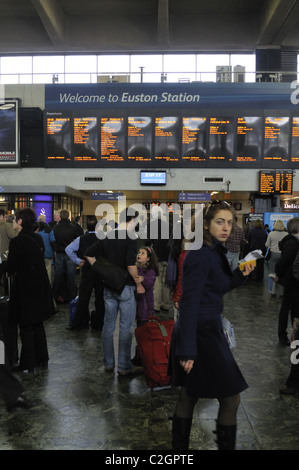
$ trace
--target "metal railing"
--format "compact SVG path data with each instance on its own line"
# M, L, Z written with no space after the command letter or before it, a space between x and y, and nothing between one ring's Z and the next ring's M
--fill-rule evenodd
M61 84L74 83L139 83L181 83L204 82L260 82L264 81L271 82L290 82L298 79L298 72L270 71L259 71L231 72L220 73L214 72L158 72L160 71L144 72L143 70L139 72L129 72L125 71L100 73L92 72L70 73L66 72L62 73L0 73L0 85L19 84L53 84L57 83Z

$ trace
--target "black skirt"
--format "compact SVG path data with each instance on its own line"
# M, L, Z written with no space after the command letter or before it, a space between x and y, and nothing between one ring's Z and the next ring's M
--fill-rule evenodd
M179 357L175 355L177 341L179 340L180 330L180 319L175 325L172 337L168 372L172 379L173 386L184 386L189 396L205 398L220 398L234 396L245 390L248 386L236 362L230 349L222 327L222 320L220 314L214 315L209 315L201 318L197 326L197 356L191 371L188 375L179 363Z

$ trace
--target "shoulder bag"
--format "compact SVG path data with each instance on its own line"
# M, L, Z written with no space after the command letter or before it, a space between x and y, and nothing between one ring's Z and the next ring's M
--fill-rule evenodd
M271 257L271 253L270 248L268 248L264 257L265 262L266 261L269 261Z
M130 276L128 270L121 267L112 262L106 258L101 256L97 260L92 267L93 270L98 276L105 287L113 291L117 294L121 293Z

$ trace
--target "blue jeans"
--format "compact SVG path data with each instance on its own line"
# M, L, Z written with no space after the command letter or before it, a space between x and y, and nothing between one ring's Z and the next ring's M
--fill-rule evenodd
M53 292L53 296L56 300L59 295L61 295L60 290L65 280L65 276L66 274L66 279L68 295L68 299L66 299L70 301L75 298L77 293L76 280L76 265L69 257L66 253L56 253L55 260L55 266L53 287L52 288Z
M114 368L115 364L114 343L113 338L118 312L120 312L118 349L118 371L124 371L132 368L131 357L131 351L133 332L133 325L135 320L136 314L135 286L126 285L120 295L118 295L107 289L104 289L105 315L104 320L104 324L102 332L103 349L104 357L104 366L107 368Z

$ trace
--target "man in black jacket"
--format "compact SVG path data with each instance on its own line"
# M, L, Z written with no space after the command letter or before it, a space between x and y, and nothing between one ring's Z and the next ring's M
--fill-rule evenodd
M103 256L108 259L111 263L128 271L131 276L127 276L126 283L121 293L117 293L107 287L104 288L105 315L102 336L104 360L104 365L106 372L113 372L117 362L118 374L121 376L138 373L140 368L134 367L131 361L131 352L133 332L133 327L136 316L136 306L135 291L138 274L136 263L137 247L137 237L134 230L137 213L133 216L129 214L126 208L119 215L119 225L115 230L108 232L106 238L99 240L85 252L85 256L92 266L92 269L97 273L97 258ZM117 361L114 350L114 333L116 326L116 320L119 313L119 335Z
M53 286L53 298L60 303L64 301L70 301L76 297L77 290L75 277L76 273L76 266L72 260L68 256L65 252L65 249L79 234L76 227L69 221L69 212L64 209L60 211L60 220L53 228L55 239L55 266ZM61 298L61 290L66 280L67 288L67 299Z
M93 329L102 329L104 320L104 314L105 310L103 293L104 289L103 283L101 281L91 268L90 263L86 260L84 255L88 247L92 246L97 240L95 229L98 222L97 218L94 216L89 216L87 219L87 233L78 237L66 247L66 253L73 262L81 268L81 276L79 288L79 296L74 317L70 324L66 329L73 330L80 330L89 324L89 319L91 320L91 326ZM91 319L89 318L89 303L93 289L95 296L95 310L92 315Z
M287 224L288 235L283 238L279 244L279 248L281 251L281 256L275 266L275 270L279 284L283 285L284 289L283 297L278 320L278 335L280 344L284 346L289 346L290 342L287 335L288 319L289 312L290 310L292 324L295 317L299 317L299 297L298 284L297 284L292 271L293 264L299 249L299 217L296 217L289 220Z

